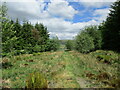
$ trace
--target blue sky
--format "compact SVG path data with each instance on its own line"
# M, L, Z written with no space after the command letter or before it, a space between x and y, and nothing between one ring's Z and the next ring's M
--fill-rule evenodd
M8 14L10 18L14 19L18 18L19 20L23 21L24 19L29 21L33 24L38 23L36 22L42 23L47 27L51 37L56 36L58 36L59 39L72 39L77 35L80 30L86 26L92 25L96 25L100 24L103 20L105 20L109 12L110 6L112 3L116 1L116 0L78 0L6 0L8 9Z
M89 7L89 9L86 8L83 4L76 2L69 2L69 6L70 5L76 10L80 12L83 11L83 13L81 14L77 13L79 14L75 14L73 19L73 23L82 22L87 22L91 20L92 20L93 16L94 18L93 13L94 11L100 9L106 9L110 8L110 5L107 5L99 7ZM100 17L100 15L97 15L97 17ZM90 2L85 2L88 3ZM100 3L99 1L98 3Z

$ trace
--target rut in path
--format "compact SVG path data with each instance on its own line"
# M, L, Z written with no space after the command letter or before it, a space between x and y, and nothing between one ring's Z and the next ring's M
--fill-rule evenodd
M62 55L62 56L63 57L59 58L60 56L57 57L60 59L61 59L60 62L57 62L63 64L65 68L64 69L64 70L59 73L56 73L56 75L54 75L53 79L54 79L51 84L50 87L54 87L59 88L59 87L64 88L87 88L88 84L88 83L84 78L80 77L76 77L74 72L73 71L77 68L74 68L75 63L76 63L74 59L76 58L71 54L67 52L63 52ZM56 67L57 69L57 66Z

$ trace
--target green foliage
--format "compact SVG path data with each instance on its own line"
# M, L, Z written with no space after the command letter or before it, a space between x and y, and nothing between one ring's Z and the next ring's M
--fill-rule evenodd
M94 50L101 49L102 43L102 37L101 32L98 28L97 26L87 26L89 27L85 27L83 31L81 31L87 34L91 37L93 38L93 40L95 48Z
M74 46L73 48L74 44L74 41L72 40L68 40L65 45L66 47L66 49L71 50L73 50Z
M40 42L38 42L40 39L40 34L39 36L40 33L37 29L33 28L31 32L32 32L32 36L31 41L33 42L31 42L33 46L34 46Z
M44 52L46 48L46 45L35 45L33 48L33 52L37 52L35 53L40 52Z
M23 24L20 37L23 41L24 42L23 45L26 46L27 44L31 44L32 31L31 33L32 29L32 25L27 22Z
M103 33L102 31L103 39L103 49L114 50L120 52L120 1L119 0L117 1L112 5L111 4L111 9L109 14L106 20L102 26L101 25L102 29Z
M20 24L18 19L16 19L16 22L10 21L15 24L14 25L13 31L17 32L16 33L15 36L18 37L22 36L21 35L21 31L22 27Z
M13 51L14 55L26 54L25 53L27 52L24 50L15 50Z
M40 51L39 53L33 53L33 56L41 55Z
M0 7L0 19L6 16L7 16L7 9L5 1L3 4L2 2L2 5Z
M5 51L7 53L12 51L13 49L14 51L14 47L16 43L15 42L17 41L17 37L13 35L16 33L13 31L14 24L11 24L9 20L7 20L3 22L2 25L2 47L3 45L2 49L4 53Z
M41 47L39 45L35 45L33 48L33 51L36 52L40 52L41 51Z
M35 26L31 25L31 23L27 22L23 22L23 24L22 26L17 18L15 22L7 18L6 17L7 13L7 9L6 5L3 5L0 9L4 9L0 12L1 15L2 13L3 17L0 17L0 18L2 21L2 23L0 23L2 26L2 47L3 45L2 50L3 55L2 53L3 56L9 55L6 53L11 53L11 55L17 55L27 53L41 52L53 50L57 50L58 48L58 40L56 39L51 40L49 39L49 35L46 27L42 24L35 24ZM24 52L20 52L23 50L24 50Z
M120 63L119 63L117 67L116 63L112 64L111 65L102 63L97 60L97 56L93 56L95 55L110 54L108 55L112 54L111 57L113 56L115 60L118 54L112 51L97 50L97 51L92 52L87 54L83 54L75 51L67 52L62 51L52 52L44 52L31 54L27 54L18 56L14 56L14 58L10 58L10 60L13 66L11 68L3 69L2 71L3 87L18 88L24 88L25 86L25 80L28 79L29 72L30 73L31 73L39 71L43 73L46 77L48 82L48 87L51 88L62 88L60 87L69 88L67 87L74 88L79 88L79 84L82 88L81 84L76 83L80 81L79 78L85 80L88 78L87 80L90 85L93 85L87 88L98 87L104 88L108 86L112 86L112 88L120 86L119 85L119 77L117 80L116 76L119 76L118 73L119 73L119 69L117 69ZM87 83L84 84L87 85ZM90 84L89 82L90 80Z
M112 62L111 58L112 60L111 56L103 55L98 55L97 57L99 61L101 61L105 63L109 64L113 63Z
M77 50L82 53L87 53L94 49L94 45L93 38L89 36L90 35L83 33L79 33L81 34L77 35L75 42L76 40L76 47L75 45L76 49Z
M40 37L38 41L39 46L40 45L42 45L46 44L47 40L49 39L49 35L46 27L42 24L40 24L36 23L35 26L35 30L36 28L39 33L38 34Z
M41 52L47 51L54 50L54 51L58 49L59 45L58 44L58 40L54 38L53 40L49 39L49 35L46 27L42 24L35 24L35 26L32 25L28 22L24 22L22 26L17 18L15 22L6 18L7 19L2 18L2 24L1 22L2 28L2 47L3 45L2 50L3 55L2 53L3 56L9 55L6 53L11 53L11 55L16 55L28 53ZM4 11L2 12L1 11L1 15L2 13L6 13L2 15L5 17L4 15L7 15L7 12L8 11ZM7 10L6 6L4 6L4 10ZM24 52L20 52L23 50L24 50Z
M9 59L5 58L2 60L2 67L3 69L7 69L13 66L11 62L10 63Z
M99 61L104 63L109 64L119 63L119 55L116 53L112 51L108 51L98 50L94 52L92 52L90 53L98 59L96 60L100 60Z
M28 77L26 81L26 88L47 88L48 86L47 84L47 80L45 79L43 75L37 72L33 73L31 73Z
M47 41L46 46L46 51L51 51L51 50L55 51L59 49L60 45L58 38L59 37L55 37Z
M101 32L98 28L97 26L88 26L86 27L82 30L80 34L78 34L75 41L76 43L75 48L80 52L85 53L95 50L101 49L102 43L102 37Z

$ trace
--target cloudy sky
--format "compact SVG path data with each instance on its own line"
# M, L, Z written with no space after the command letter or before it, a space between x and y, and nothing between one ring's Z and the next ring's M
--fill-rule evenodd
M22 21L25 19L25 20L29 20L32 24L38 23L42 23L47 27L51 37L56 36L58 36L59 39L73 39L82 28L89 25L97 25L103 21L104 20L105 20L109 12L110 6L112 3L116 1L117 0L2 0L7 2L8 12L9 17L13 19L15 19L17 18Z

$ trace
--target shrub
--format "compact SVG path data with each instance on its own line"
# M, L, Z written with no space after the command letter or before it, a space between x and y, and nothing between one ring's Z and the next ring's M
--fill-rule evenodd
M97 29L99 28L96 26L87 26L87 28L86 26L82 32L86 33L87 34L91 37L93 38L93 40L95 48L94 47L95 50L100 49L101 49L102 43L102 38L101 31Z
M7 56L7 53L2 53L4 52L1 53L2 57L3 57Z
M48 51L52 51L51 50L55 51L59 49L60 43L59 45L59 40L57 38L53 38L53 39L48 40L45 48L47 52Z
M33 48L34 48L31 44L27 44L29 45L23 46L23 47L26 53L32 54L33 52Z
M76 45L75 46L76 50L77 50L82 53L87 53L94 49L94 45L93 38L91 37L87 34L82 33L78 35L77 35L76 39L75 42L76 40Z
M13 53L13 55L17 55L24 54L27 52L24 50L14 50Z
M33 53L44 52L46 48L46 45L36 45L32 48L31 53L35 52Z
M27 79L26 84L26 88L47 88L48 87L47 82L47 80L45 79L43 75L38 72L33 72L35 73L31 73Z
M74 45L73 46L73 41L72 40L68 40L65 45L67 50L72 50Z

